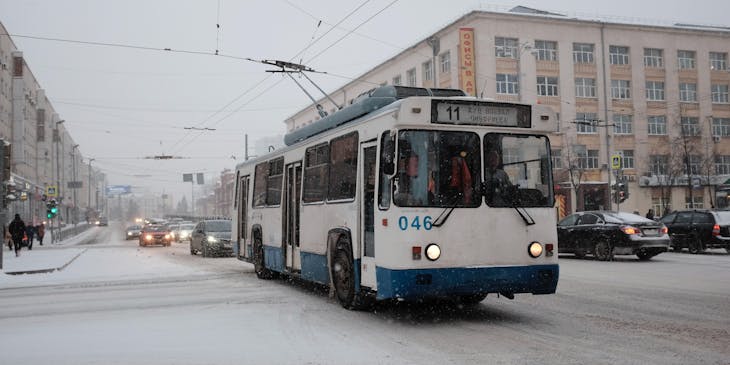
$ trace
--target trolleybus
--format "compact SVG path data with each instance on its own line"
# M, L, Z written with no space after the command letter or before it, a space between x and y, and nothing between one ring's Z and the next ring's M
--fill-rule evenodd
M285 136L286 147L237 165L232 239L236 258L253 264L258 277L264 279L285 275L330 286L344 308L360 308L375 299L414 300L449 297L464 303L477 303L493 292L512 299L517 293L554 294L558 281L557 238L549 139L544 133L557 130L556 118L546 110L538 111L537 106L475 99L458 90L383 86L359 96L347 107Z

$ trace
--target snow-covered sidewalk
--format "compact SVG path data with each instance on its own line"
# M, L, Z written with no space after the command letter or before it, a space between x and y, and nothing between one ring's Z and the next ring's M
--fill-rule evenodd
M33 249L29 250L25 247L21 249L20 256L16 256L14 251L8 250L7 243L3 244L3 263L1 272L7 274L28 274L52 272L58 270L62 270L86 250L75 246L92 236L95 230L92 228L57 243L50 244L50 236L42 246L36 241L33 245Z

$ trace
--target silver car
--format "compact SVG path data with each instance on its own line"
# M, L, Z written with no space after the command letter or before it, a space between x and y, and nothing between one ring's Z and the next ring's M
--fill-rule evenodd
M233 255L233 250L231 242L231 229L232 225L230 220L205 220L198 223L195 227L191 235L190 242L190 251L191 255L196 255L199 251L203 257L224 255L229 256Z

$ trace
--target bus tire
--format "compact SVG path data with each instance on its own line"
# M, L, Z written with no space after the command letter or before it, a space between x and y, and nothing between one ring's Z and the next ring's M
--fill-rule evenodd
M274 273L270 270L265 267L265 263L263 245L261 239L259 235L254 235L254 264L255 272L258 278L264 280L269 280L274 278Z
M332 264L332 280L336 297L343 308L354 310L359 310L367 308L371 303L362 293L355 292L355 270L351 248L351 244L347 238L341 237L338 241L333 255Z

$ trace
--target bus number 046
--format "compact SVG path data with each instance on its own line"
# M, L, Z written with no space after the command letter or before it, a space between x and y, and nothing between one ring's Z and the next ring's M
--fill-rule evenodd
M428 230L432 230L432 217L428 216L420 217L422 216L416 216L409 220L409 217L401 216L398 221L399 228L403 231L410 229L421 230L421 229Z

